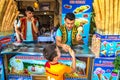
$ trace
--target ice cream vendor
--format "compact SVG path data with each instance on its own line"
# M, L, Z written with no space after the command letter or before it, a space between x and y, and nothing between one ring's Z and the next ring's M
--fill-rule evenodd
M26 12L26 17L21 18L18 23L16 29L15 27L16 32L20 35L23 41L37 41L38 25L39 26L38 20L34 18L34 13L33 15L34 11L33 8L30 6L29 5L26 9L25 14Z
M68 46L71 46L79 44L83 44L82 36L80 34L80 30L77 29L79 28L75 26L75 15L72 13L67 13L64 20L65 20L65 24L59 27L56 34L56 42L57 46L61 47L65 52L68 52Z

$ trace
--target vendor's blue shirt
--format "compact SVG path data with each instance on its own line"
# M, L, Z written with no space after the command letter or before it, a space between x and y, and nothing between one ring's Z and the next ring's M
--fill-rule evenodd
M72 28L69 32L67 29L67 36L68 34L66 44L70 46L72 45L72 36L71 38L72 34ZM56 36L62 37L62 33L60 29L58 27L56 34Z
M24 41L33 41L32 28L31 24L33 23L31 21L27 21L27 27L26 36L26 40ZM20 19L17 25L19 28L21 25L21 24ZM37 20L36 26L38 27L39 23L38 25L38 21Z

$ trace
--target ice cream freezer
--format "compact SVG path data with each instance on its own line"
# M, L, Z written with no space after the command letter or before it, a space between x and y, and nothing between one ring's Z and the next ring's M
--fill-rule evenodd
M8 45L1 53L4 58L3 57L4 61L5 71L6 77L4 77L8 80L40 80L47 80L47 78L45 74L44 64L45 64L47 60L43 57L42 51L45 46L49 44L47 43L42 44L37 43L39 44L22 44L19 46L12 45ZM75 50L76 54L76 63L77 69L75 73L69 74L65 74L65 76L66 80L92 80L93 63L94 59L95 56L92 53L88 47L89 46L83 45L80 45L76 46L71 47ZM60 62L69 66L70 66L72 62L71 60L72 60L71 56L67 53L61 50L62 55L59 61Z

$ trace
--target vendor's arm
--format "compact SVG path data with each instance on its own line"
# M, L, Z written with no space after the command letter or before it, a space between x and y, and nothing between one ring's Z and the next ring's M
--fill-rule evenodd
M16 33L17 33L21 36L22 40L24 40L23 35L20 30L21 23L19 19L18 23L15 28Z
M70 47L66 44L63 44L62 41L62 34L60 30L61 29L58 29L56 35L56 42L57 46L62 47L63 50L67 52L68 52L68 47Z
M38 25L39 27L38 20L36 24L34 22L34 19L35 21L34 17L31 18L32 22L33 28L36 34L37 32L38 34Z
M56 42L57 46L62 47L63 45L61 42L61 37L60 36L56 36Z
M77 34L76 37L76 41L79 42L82 40L82 36L79 34Z

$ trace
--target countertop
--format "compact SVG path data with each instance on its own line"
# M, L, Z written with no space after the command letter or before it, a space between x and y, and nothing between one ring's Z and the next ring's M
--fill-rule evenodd
M18 45L17 45L13 43L14 44L10 44L5 48L1 51L1 53L2 55L7 54L14 54L29 55L43 55L42 52L43 48L50 43L38 43L32 44L34 43L27 43L29 44L22 43ZM95 56L92 52L87 45L76 45L78 46L74 46L72 47L75 52L76 52L76 56L79 57L79 56L84 57L95 57ZM62 56L69 56L69 53L68 52L64 52L64 51L60 49Z

